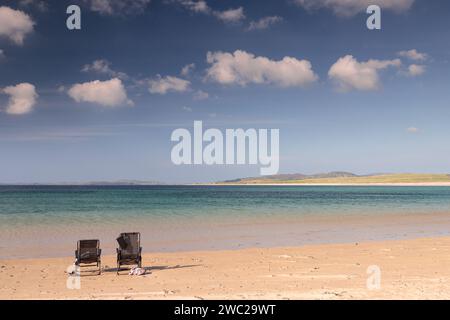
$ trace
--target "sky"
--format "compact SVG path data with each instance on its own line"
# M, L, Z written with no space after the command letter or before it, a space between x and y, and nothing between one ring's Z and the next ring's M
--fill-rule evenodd
M169 137L177 127L192 130L194 120L201 120L205 128L280 129L280 173L310 173L345 171L361 174L396 172L450 173L450 107L449 103L450 65L450 2L443 0L269 0L265 1L125 0L83 0L79 1L1 0L0 5L0 183L47 183L131 179L178 183L205 182L259 175L260 165L173 165L170 156L174 144ZM381 30L369 30L366 26L368 4L378 4L381 8ZM67 7L76 3L81 9L81 30L70 30L66 27Z

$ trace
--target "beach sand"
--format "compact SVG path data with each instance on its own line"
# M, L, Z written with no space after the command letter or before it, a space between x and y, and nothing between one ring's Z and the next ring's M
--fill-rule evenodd
M238 183L228 182L226 183L207 183L203 184L199 183L193 185L218 186L307 186L311 187L318 186L338 186L371 187L375 186L382 187L446 187L450 186L450 182L422 182L400 183L258 183L248 182Z
M100 276L83 270L80 289L66 289L67 276L66 269L73 262L73 258L0 260L0 299L432 299L450 299L450 237L433 238L360 243L312 245L292 248L260 248L224 251L181 252L171 253L145 253L142 264L149 270L146 276L129 276L125 270L117 277L114 256L103 256L103 272ZM367 270L370 265L377 265L381 271L381 285L379 289L369 290L366 284L368 277Z

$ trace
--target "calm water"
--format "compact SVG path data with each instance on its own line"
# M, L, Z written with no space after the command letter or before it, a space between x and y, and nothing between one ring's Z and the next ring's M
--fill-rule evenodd
M122 231L140 231L144 242L148 249L158 251L233 248L250 246L285 245L341 241L352 241L447 234L450 216L450 187L378 187L242 186L110 186L105 187L89 186L0 186L0 258L70 255L77 239L84 238L100 238L107 252L113 250L115 236Z

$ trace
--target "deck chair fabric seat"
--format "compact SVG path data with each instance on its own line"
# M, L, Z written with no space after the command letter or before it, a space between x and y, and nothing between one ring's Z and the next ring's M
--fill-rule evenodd
M77 250L75 250L75 257L76 259L75 264L81 267L82 265L86 266L94 264L99 268L99 275L101 272L101 256L100 241L97 239L93 239L89 240L79 240L77 244Z
M117 248L117 274L121 269L121 265L136 265L141 268L142 262L142 249L140 245L140 233L136 232L132 232L130 233L122 233L117 239L118 245L119 243L119 248Z
M125 237L122 235L121 235L116 239L119 244L120 248L127 248L129 244L129 240L128 242Z

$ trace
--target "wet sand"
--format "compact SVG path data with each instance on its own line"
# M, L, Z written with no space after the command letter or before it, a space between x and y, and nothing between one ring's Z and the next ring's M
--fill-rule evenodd
M73 254L78 239L99 239L104 256L114 254L117 243L115 239L120 232L129 231L141 231L142 246L145 252L165 252L231 250L249 248L293 247L304 245L395 240L449 236L450 224L450 214L446 212L399 213L385 214L380 213L336 214L317 215L313 213L300 216L286 215L275 212L272 216L262 217L258 215L217 219L213 217L179 219L178 221L160 222L145 218L119 223L103 223L81 224L67 223L63 225L33 225L10 228L0 228L0 242L9 245L0 247L0 259L11 259L64 257Z

